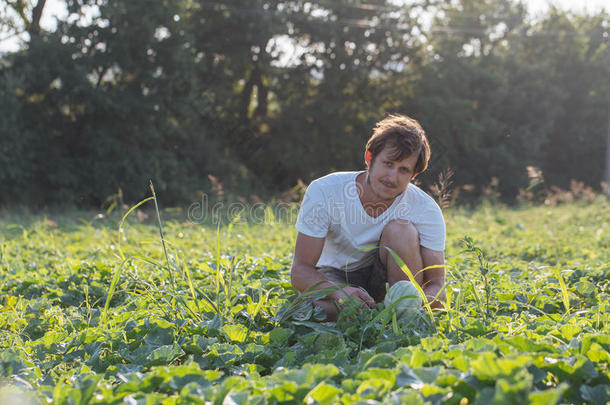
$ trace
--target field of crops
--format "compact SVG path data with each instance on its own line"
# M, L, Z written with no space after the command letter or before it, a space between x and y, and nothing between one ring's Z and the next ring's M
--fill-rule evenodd
M39 403L76 404L124 403L128 404L179 403L233 404L316 403L400 403L501 404L606 403L610 398L610 290L610 203L601 196L595 202L513 209L485 204L474 211L447 209L447 309L431 315L425 311L412 322L392 321L391 312L382 308L360 311L348 305L337 323L318 322L319 314L301 301L290 285L289 271L296 232L292 224L274 219L270 209L263 224L236 223L219 227L186 222L186 214L162 211L167 257L161 241L154 211L141 223L132 213L119 231L120 214L73 213L45 216L3 213L0 222L0 404Z

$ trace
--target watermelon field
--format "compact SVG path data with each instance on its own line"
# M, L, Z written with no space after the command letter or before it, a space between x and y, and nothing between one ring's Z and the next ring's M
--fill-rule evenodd
M486 202L475 209L451 208L444 211L447 228L447 303L444 311L422 312L412 319L395 318L392 308L362 309L347 302L338 323L322 322L320 314L290 287L290 268L296 231L288 212L278 216L269 205L262 221L247 221L243 216L221 224L189 222L185 211L161 209L163 240L152 200L122 219L121 213L74 212L38 214L3 211L0 217L0 404L351 404L504 404L607 403L610 398L610 226L610 203L599 195L595 201L512 208Z

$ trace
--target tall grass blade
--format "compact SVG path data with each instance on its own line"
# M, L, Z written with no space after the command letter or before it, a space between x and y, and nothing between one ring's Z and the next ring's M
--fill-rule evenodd
M416 273L416 275L420 273L422 273L427 270L437 268L444 268L447 266L443 265L431 265L426 267L421 269L421 270Z
M486 317L485 319L487 320L487 311L485 310L483 302L479 294L477 289L474 284L471 280L466 278L457 268L456 268L452 270L458 275L460 280L467 280L468 284L467 286L470 290L474 296L475 302L480 313L481 313Z
M186 266L185 269L184 273L186 274L188 286L191 293L192 298L195 300L196 298L196 296L189 269Z
M215 294L217 307L221 304L217 301L219 300L220 289L221 285L225 290L224 282L224 278L222 277L221 266L221 257L220 253L221 249L220 242L220 220L217 225L216 236L216 248L215 261L216 265L215 282Z
M195 291L203 297L204 299L210 306L216 314L219 314L219 309L215 302L206 294L204 292L197 288L195 288Z
M267 302L268 299L270 294L275 288L275 287L266 292L266 293L263 298L263 292L259 290L259 300L256 305L251 315L252 319L254 319L258 314L262 308L263 304Z
M231 294L233 277L233 271L235 264L235 257L233 257L227 276L227 280L225 282L226 287L225 290L225 303L227 308L231 308L232 307L231 300Z
M115 291L120 277L122 273L123 269L127 262L131 261L131 258L127 259L124 259L119 266L115 272L111 281L105 304L102 313L100 321L101 324L105 324L107 318L107 314L110 302Z
M568 290L564 280L559 269L555 268L553 268L553 272L555 276L556 276L558 280L560 285L562 298L566 314L570 313L570 303Z
M123 216L119 224L118 233L118 238L117 249L122 260L125 260L125 257L122 251L121 246L121 232L123 224L126 219L130 214L132 212L140 206L149 201L154 199L154 197L149 197L139 202L128 210Z
M397 316L395 308L393 308L392 313L392 329L395 335L398 336L400 332L398 327Z
M163 248L166 261L167 270L169 274L170 278L171 285L175 292L175 282L173 272L169 260L163 231L158 204L152 180L150 180L150 188L152 193L152 197L154 202L158 225L161 240Z

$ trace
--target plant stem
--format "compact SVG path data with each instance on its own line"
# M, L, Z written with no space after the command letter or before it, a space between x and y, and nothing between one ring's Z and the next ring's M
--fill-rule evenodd
M160 215L157 199L152 180L150 180L150 187L155 206L156 213L158 221L158 225L162 244L166 261L166 265L170 276L170 280L172 287L175 293L175 284L174 279L173 272L170 266L169 259L166 246Z

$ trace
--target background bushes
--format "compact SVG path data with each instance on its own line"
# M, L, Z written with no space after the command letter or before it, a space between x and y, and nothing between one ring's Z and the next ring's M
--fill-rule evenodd
M362 169L363 146L375 122L390 112L406 113L421 121L433 144L433 159L423 185L430 185L442 170L451 167L455 172L455 185L474 184L476 194L496 176L500 193L509 200L528 184L526 166L540 167L548 184L567 188L572 178L597 188L603 179L610 90L609 14L580 16L554 9L538 20L529 17L521 4L508 0L476 0L453 3L418 2L399 8L386 1L262 1L172 2L68 0L69 14L53 32L32 29L22 50L0 56L0 205L23 203L30 205L65 203L96 207L121 188L127 200L137 200L147 193L148 178L154 180L166 205L183 203L212 188L207 174L215 175L229 189L243 195L276 193L334 170Z

